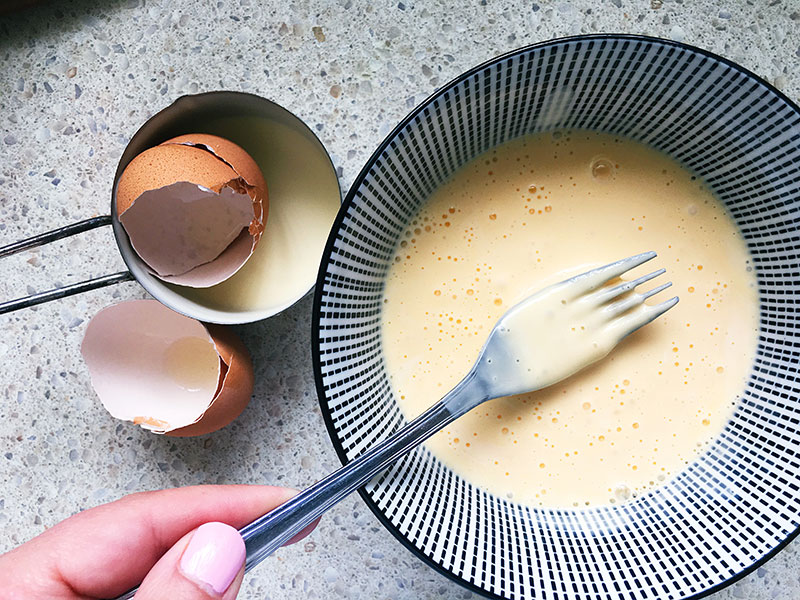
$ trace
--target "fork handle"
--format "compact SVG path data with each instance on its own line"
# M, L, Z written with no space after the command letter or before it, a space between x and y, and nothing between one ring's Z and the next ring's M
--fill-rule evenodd
M480 398L484 388L473 385L476 375L472 372L442 399L424 413L378 444L275 509L252 522L239 530L245 542L246 550L245 570L249 571L351 493L368 482L371 478L445 426L487 398ZM132 599L138 587L115 599L127 600Z
M442 399L424 413L384 440L269 513L254 521L240 530L247 548L246 571L251 569L351 493L365 484L377 474L468 410L466 404L476 405L474 379L474 373L458 384Z

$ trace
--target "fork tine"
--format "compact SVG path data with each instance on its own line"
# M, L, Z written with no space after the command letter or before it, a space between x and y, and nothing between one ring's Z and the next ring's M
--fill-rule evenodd
M660 285L653 289L648 291L641 294L643 301L664 290L672 286L672 282L667 282Z
M595 295L598 303L604 303L631 290L648 281L653 279L666 272L666 269L662 268L658 270L630 281L626 281L618 285L611 288L598 291Z
M679 302L679 297L677 296L659 304L651 306L645 305L643 318L641 323L634 328L629 331L633 332L640 327L649 323L656 319L673 307Z
M612 327L617 328L617 332L620 340L656 319L673 307L678 303L679 299L676 295L675 297L656 305L642 305L641 309L633 313L621 316L612 323Z
M582 294L596 289L608 281L623 274L628 271L650 260L656 256L656 252L649 251L626 258L594 269L582 274L575 276L568 281L578 294Z
M667 282L643 293L635 293L618 301L611 304L604 309L605 314L612 318L627 311L633 307L643 303L649 298L670 287L673 282Z

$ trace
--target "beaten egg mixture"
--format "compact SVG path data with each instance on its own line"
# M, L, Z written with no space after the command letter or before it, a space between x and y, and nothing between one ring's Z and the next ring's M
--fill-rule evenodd
M435 192L409 226L398 247L386 285L382 321L383 347L392 384L405 415L412 419L438 400L468 372L494 324L508 308L541 288L603 264L652 249L659 257L623 276L628 280L665 266L667 273L640 288L641 292L670 279L674 287L647 301L654 304L677 294L681 302L662 317L625 339L608 357L564 381L537 392L491 401L472 411L429 440L429 449L457 474L488 491L535 507L581 507L623 502L674 476L722 431L754 361L758 328L758 296L747 247L731 217L703 182L666 155L637 142L596 132L567 131L538 134L513 140L471 161Z

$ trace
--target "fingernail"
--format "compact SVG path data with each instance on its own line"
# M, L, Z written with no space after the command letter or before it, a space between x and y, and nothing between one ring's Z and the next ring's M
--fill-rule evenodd
M218 594L223 594L237 575L245 559L246 552L244 542L236 529L228 525L217 522L212 522L200 526L193 535L180 560L180 569L185 576L195 582L209 587Z

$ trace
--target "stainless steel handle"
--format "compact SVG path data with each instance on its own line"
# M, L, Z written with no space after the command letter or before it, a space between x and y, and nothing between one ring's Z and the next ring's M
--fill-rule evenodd
M246 545L246 571L250 570L344 498L367 482L373 477L442 428L488 398L483 395L483 385L479 383L472 371L442 399L424 413L384 440L269 513L254 521L240 530Z
M103 216L95 217L62 227L58 229L0 247L0 258L11 255L30 248L36 247L96 228L107 225L112 224L112 217L108 214Z
M114 274L100 277L83 282L62 287L18 299L0 303L0 315L68 296L134 279L133 275L128 270ZM42 234L0 247L0 258L6 257L28 249L36 247L93 229L111 224L113 218L109 215L88 219Z
M425 439L456 417L440 402L390 437L316 483L271 512L254 521L240 530L247 549L246 570L250 570L344 498L367 482L373 477L416 446Z
M6 313L48 302L49 301L107 286L122 282L135 280L133 276L129 271L125 271L62 287L17 299L0 303L0 314Z
M427 411L384 440L272 511L257 519L239 530L246 544L246 556L245 571L250 570L351 493L368 482L373 477L449 423L489 398L485 394L485 387L472 372L442 399ZM135 588L115 600L130 600L135 593Z

